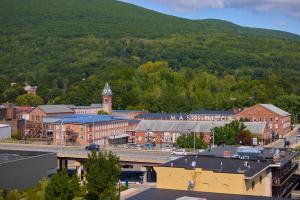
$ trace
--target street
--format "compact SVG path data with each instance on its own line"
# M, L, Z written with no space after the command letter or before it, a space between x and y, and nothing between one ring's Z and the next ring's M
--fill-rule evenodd
M300 138L298 137L297 139L297 135L300 135L299 126L296 126L294 130L295 131L291 131L293 132L289 134L285 137L286 141L289 141L290 143L290 147L295 146L298 141L298 143L300 142ZM279 148L283 148L284 146L284 139L280 139L278 140L273 143L267 146L270 147Z

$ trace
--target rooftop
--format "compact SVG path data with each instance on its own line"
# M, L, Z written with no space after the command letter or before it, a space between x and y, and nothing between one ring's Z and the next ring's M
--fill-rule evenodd
M0 164L6 163L28 158L37 156L47 154L49 154L49 152L42 152L24 151L6 150L0 150Z
M46 123L61 124L59 123L68 124L81 124L96 123L103 122L114 121L127 120L125 119L109 115L95 115L77 114L70 114L72 115L55 116L51 117L47 117L43 118L43 122Z
M240 195L216 193L200 192L192 191L176 190L164 189L151 188L134 196L128 198L127 200L176 200L183 199L183 197L191 197L189 198L185 198L187 199L206 200L280 200L283 198L264 197L260 196Z
M282 109L271 104L259 104L269 110L282 116L287 116L291 115L291 114L283 110Z
M139 124L136 129L136 131L149 131L147 130L156 131L174 132L183 133L187 133L188 131L200 133L207 133L211 132L211 129L224 126L229 123L231 122L227 121L189 121L163 120L142 120ZM266 126L266 122L246 122L244 123L246 126L246 130L249 130L251 133L256 134L263 134Z
M238 146L227 145L223 146L218 146L218 147L206 150L198 154L198 155L203 156L208 156L213 157L222 158L225 156L224 155L233 157L246 155L244 156L249 156L249 159L256 160L268 161L270 163L275 163L280 164L280 166L284 165L285 164L292 159L297 156L297 152L296 152L289 150L284 149L281 150L273 148L250 147L246 146ZM279 161L275 162L273 158L276 153L279 153Z
M46 113L70 113L75 112L67 105L41 105L37 107L39 108L45 112Z
M231 158L223 158L219 157L219 158L207 156L187 156L159 165L162 167L166 167L183 168L187 169L200 168L206 170L213 171L219 173L225 173L244 174L245 178L250 178L265 169L269 166L269 163L265 162L261 162L248 160L247 161L239 159ZM192 163L194 163L195 167L192 166ZM246 162L247 164L244 163Z

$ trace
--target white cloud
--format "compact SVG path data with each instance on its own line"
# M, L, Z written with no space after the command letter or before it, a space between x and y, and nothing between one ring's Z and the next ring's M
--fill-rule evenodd
M273 11L277 12L281 12L288 15L300 18L300 0L151 0L151 1L166 5L166 6L170 6L174 9L178 11L185 12L196 10L203 8L243 8L256 11L263 12Z

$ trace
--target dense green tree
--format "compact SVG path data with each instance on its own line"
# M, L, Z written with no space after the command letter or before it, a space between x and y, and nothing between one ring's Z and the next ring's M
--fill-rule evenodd
M183 135L178 137L176 140L176 144L181 148L194 148L194 133L190 133L190 134ZM207 148L207 144L205 143L203 135L198 136L198 134L195 138L195 148L198 149L203 149Z
M36 95L28 94L24 94L19 96L16 98L16 104L22 106L32 106L36 107L35 106L41 105L43 104L43 100L40 96Z
M87 183L86 183L88 194L86 199L93 200L98 200L107 199L116 200L118 199L117 188L118 179L121 171L119 163L119 158L111 152L108 153L103 151L97 152L94 151L88 155L88 159L85 165L86 171L86 175Z
M71 177L69 177L66 171L61 171L56 174L51 178L50 182L47 186L45 192L45 199L47 200L51 200L55 199L60 200L71 200L74 198L76 193L80 190L79 180L77 176L76 175Z
M248 145L252 144L252 138L251 134L252 135L249 131L245 130L246 128L245 124L242 122L235 120L230 123L225 125L226 126L219 127L215 127L213 130L214 134L215 144L220 145L224 144L227 145L232 145L241 144Z
M110 114L105 111L101 110L100 110L96 113L99 115L107 115Z

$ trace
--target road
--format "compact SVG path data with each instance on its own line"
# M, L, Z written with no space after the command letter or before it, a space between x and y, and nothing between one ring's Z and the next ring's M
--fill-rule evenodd
M58 153L58 156L65 155L71 155L81 157L87 157L88 150L87 152L83 147L71 146L64 146L64 147L53 145L42 145L22 144L4 143L0 143L0 149L5 150L13 150L30 151L53 152ZM163 163L175 158L172 155L171 157L170 152L159 151L145 150L140 150L118 149L108 149L107 147L106 151L110 150L118 156L119 156L121 161L140 161L149 162L153 161L156 163Z
M300 135L299 127L297 126L294 131L290 134L288 134L285 138L285 140L290 142L290 146L295 146L298 141L299 146L300 138L298 137L297 139L297 135ZM278 148L283 148L284 146L284 139L279 139L279 140L267 146L271 147Z

